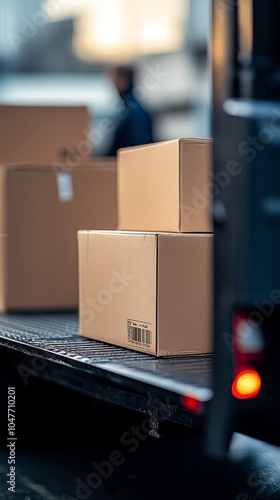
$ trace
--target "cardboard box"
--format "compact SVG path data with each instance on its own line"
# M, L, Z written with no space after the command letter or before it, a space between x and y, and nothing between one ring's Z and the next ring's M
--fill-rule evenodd
M19 165L0 166L0 311L78 309L78 268L77 233L78 229L101 228L115 229L117 225L117 185L116 164L115 160L103 160L99 159L87 166L80 166L76 169L57 172L50 166L31 165L27 166Z
M118 174L118 229L123 230L184 232L213 232L211 209L211 197L212 139L199 139L184 138L176 140L162 142L144 146L119 149L117 154Z
M51 164L56 161L63 161L69 163L73 166L73 162L77 156L85 157L91 155L90 146L90 142L86 135L89 128L90 119L87 108L82 106L18 106L0 105L0 163Z
M159 356L212 352L211 332L212 328L212 256L213 234L186 234L97 231L78 231L79 255L79 311L80 335L87 337Z

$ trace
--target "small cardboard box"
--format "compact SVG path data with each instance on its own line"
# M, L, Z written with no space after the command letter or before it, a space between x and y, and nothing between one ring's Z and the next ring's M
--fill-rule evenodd
M118 174L118 229L123 230L183 232L213 232L211 209L212 187L211 175L212 163L212 139L201 139L184 138L176 140L162 142L144 146L119 149L117 156Z
M0 105L0 163L7 163L34 164L51 164L56 161L63 161L72 165L77 156L83 158L91 155L91 145L87 138L87 132L89 128L90 119L88 109L83 106L34 106Z
M96 160L96 161L71 170L67 167L57 173L51 166L25 165L0 165L0 311L49 310L78 309L78 266L77 233L79 229L99 228L115 229L117 225L117 187L116 160Z
M109 231L78 231L79 259L79 311L80 335L158 356L177 355L212 352L211 332L212 328L212 256L213 234L150 233Z

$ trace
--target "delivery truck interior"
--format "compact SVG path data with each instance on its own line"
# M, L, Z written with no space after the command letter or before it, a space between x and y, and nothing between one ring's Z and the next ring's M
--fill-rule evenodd
M214 193L215 269L214 380L214 392L209 423L208 450L222 456L227 448L233 429L279 444L279 432L277 428L279 419L280 351L279 323L280 319L280 263L279 259L280 217L280 50L280 2L275 0L225 1L214 0L213 5L213 37L212 41L213 97L214 175L225 183Z
M32 378L43 379L108 402L148 414L151 435L157 437L160 419L170 420L197 429L204 429L207 453L225 457L234 430L280 445L278 426L280 414L278 393L280 385L280 262L279 255L280 225L280 69L280 0L214 0L212 14L213 27L211 52L213 83L213 128L214 150L213 154L214 176L213 190L214 248L214 354L203 355L160 358L80 336L77 313L34 314L0 315L1 379L16 387L23 398ZM2 427L6 429L6 419Z

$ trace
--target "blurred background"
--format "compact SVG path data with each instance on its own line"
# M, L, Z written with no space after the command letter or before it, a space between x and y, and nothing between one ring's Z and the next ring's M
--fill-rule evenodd
M154 119L155 141L161 141L184 137L211 137L210 115L211 89L211 68L209 56L211 18L210 13L210 0L120 0L12 0L0 0L0 104L71 105L86 105L90 111L91 125L90 133L95 156L102 156L111 140L111 129L108 125L116 118L120 98L108 76L108 67L112 64L133 63L136 70L135 92L140 101L151 111Z

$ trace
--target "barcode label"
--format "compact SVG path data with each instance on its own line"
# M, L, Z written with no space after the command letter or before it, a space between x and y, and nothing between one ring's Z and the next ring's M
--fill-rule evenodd
M127 322L128 342L147 347L151 347L152 341L152 332L150 328L150 324L133 320L128 320Z

